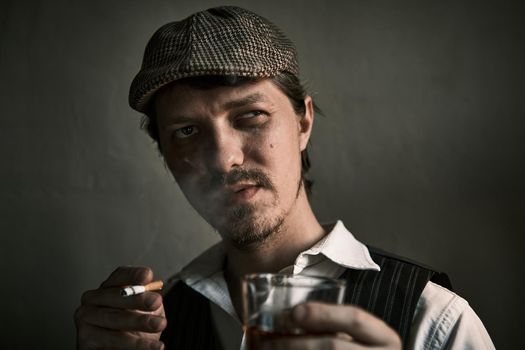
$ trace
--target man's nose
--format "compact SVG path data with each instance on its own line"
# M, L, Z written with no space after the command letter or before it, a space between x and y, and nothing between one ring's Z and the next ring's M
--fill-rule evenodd
M235 167L243 165L244 161L244 157L243 144L244 146L243 138L234 131L229 130L227 131L216 132L209 151L209 162L214 171L221 173L227 173Z

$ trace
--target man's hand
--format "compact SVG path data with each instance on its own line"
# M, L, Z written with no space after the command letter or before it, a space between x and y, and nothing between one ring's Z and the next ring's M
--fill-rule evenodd
M264 349L288 350L302 349L385 349L398 350L402 347L399 335L383 321L358 307L346 305L332 305L312 302L299 305L293 309L292 315L293 323L310 333L333 334L333 335L312 336L285 338L277 338L273 341L264 344Z
M85 292L81 299L81 305L76 311L74 317L77 330L77 350L106 348L117 349L163 349L164 345L159 340L161 332L167 326L161 295L154 292L146 292L142 294L128 297L120 296L121 287L129 285L147 284L153 280L153 273L151 269L144 267L118 267L98 289Z

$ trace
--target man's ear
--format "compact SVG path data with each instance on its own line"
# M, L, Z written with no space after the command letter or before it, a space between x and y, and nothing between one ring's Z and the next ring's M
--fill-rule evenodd
M300 152L307 148L306 147L308 143L311 133L313 125L314 117L313 101L310 96L306 96L304 101L305 107L305 112L304 116L300 117L299 122Z

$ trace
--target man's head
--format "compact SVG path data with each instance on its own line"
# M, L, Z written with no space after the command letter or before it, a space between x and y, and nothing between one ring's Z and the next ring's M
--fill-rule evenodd
M260 16L236 7L221 7L197 13L182 21L168 24L158 30L147 45L141 70L134 79L130 91L130 106L146 114L144 127L155 140L169 167L187 198L202 216L224 236L240 247L263 241L280 227L293 209L296 201L312 184L303 177L310 167L306 147L310 135L313 117L313 102L299 82L296 52L291 42L272 24Z

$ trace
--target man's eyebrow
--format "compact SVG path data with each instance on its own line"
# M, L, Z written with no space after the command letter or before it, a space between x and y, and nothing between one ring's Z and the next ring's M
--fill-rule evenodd
M170 115L162 121L158 121L159 126L165 126L173 124L185 123L195 121L192 118L181 115Z
M227 110L230 109L240 108L251 104L260 102L264 102L268 101L267 96L259 92L257 92L248 95L238 99L228 101L223 104L222 108ZM190 122L194 122L195 119L184 115L174 114L169 116L164 123L158 123L162 126L165 124L174 124Z
M232 100L225 103L223 107L226 109L230 109L239 108L255 103L259 102L263 102L267 101L267 99L265 95L261 93L257 92L252 94L248 95L236 100Z

